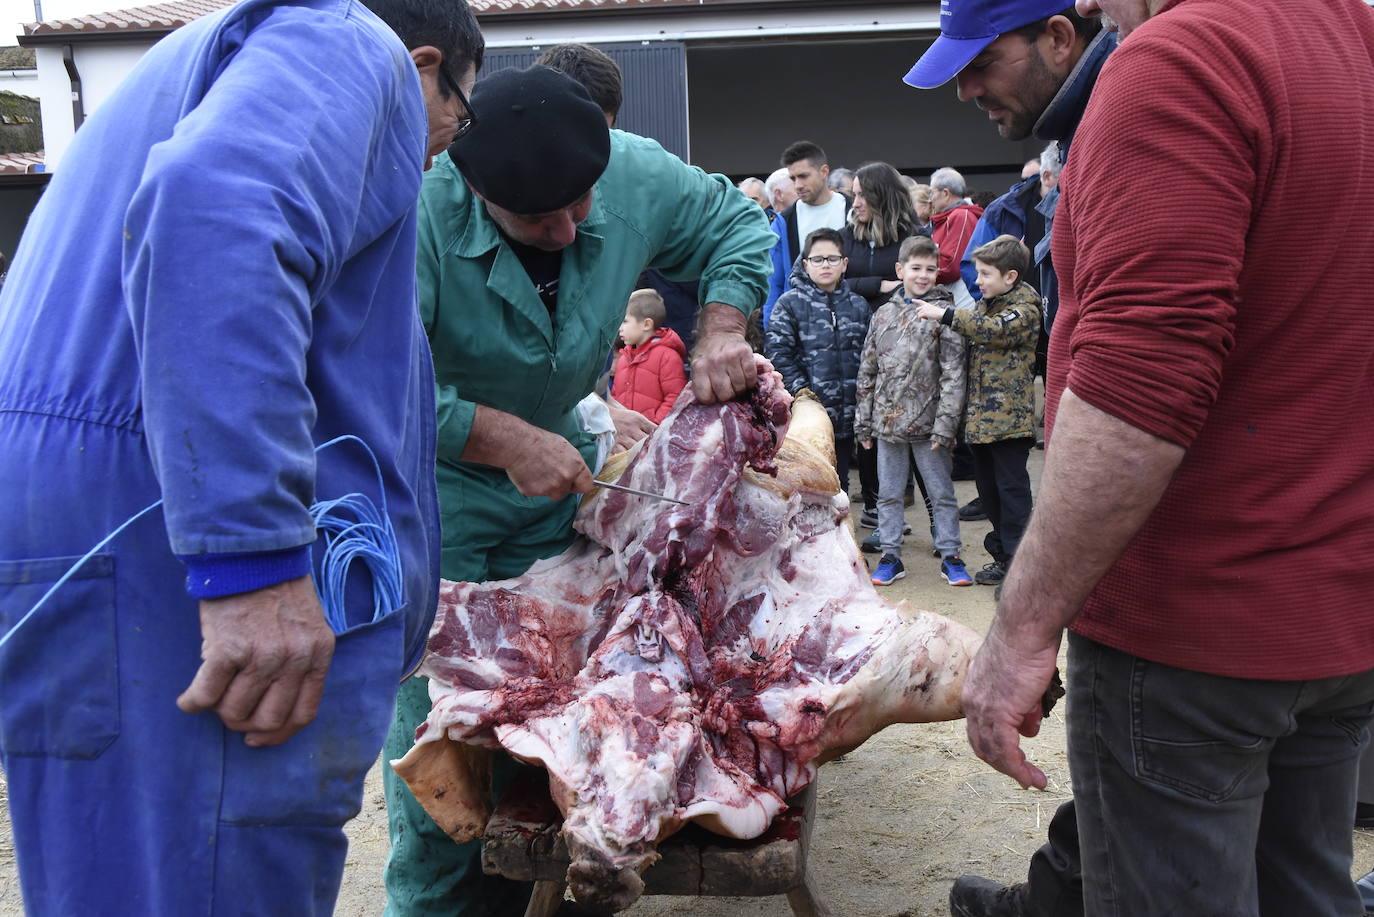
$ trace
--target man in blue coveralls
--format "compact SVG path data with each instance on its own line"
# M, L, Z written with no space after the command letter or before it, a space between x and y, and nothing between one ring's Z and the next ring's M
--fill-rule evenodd
M78 133L22 238L0 302L0 640L0 741L25 904L29 914L306 915L332 912L347 849L341 826L360 809L363 776L383 743L398 682L418 659L436 603L439 526L434 477L433 365L415 306L416 205L423 168L477 117L465 100L484 52L482 37L463 0L248 0L186 26L155 47ZM403 603L376 619L367 571L352 570L342 619L327 625L312 581L313 501L359 491L390 514L398 542ZM20 629L16 624L79 557L135 512L162 500L77 571ZM380 467L355 443L314 451L342 433L363 439Z
M674 280L699 279L702 304L692 361L694 393L703 403L727 399L756 384L754 354L743 337L747 315L764 301L773 236L760 209L725 178L687 165L652 140L607 128L607 116L577 81L548 67L497 71L478 85L473 99L481 123L437 160L422 190L418 258L420 309L434 349L438 394L438 479L444 522L442 574L452 580L479 581L519 576L538 559L558 554L572 542L576 493L590 490L596 443L579 425L576 406L591 391L624 316L624 304L646 268ZM392 844L386 875L389 917L519 915L531 887L482 874L477 841L460 847L430 819L389 767L384 771ZM385 757L404 756L430 708L426 680L417 678L402 686ZM503 752L495 770L498 785L509 772Z

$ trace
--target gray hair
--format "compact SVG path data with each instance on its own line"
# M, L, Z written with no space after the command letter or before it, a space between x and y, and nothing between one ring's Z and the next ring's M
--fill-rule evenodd
M850 169L841 167L841 168L832 169L827 179L827 186L833 190L839 190L847 194L851 191L855 172Z
M1053 178L1058 176L1062 169L1062 163L1059 154L1059 146L1057 141L1052 141L1045 149L1042 153L1040 159L1042 172L1047 170Z
M755 185L766 194L768 194L767 186L763 181L756 177L748 177L737 183L737 188L748 195L748 188Z
M786 184L790 184L790 176L786 167L781 167L770 174L765 183L765 187L770 200L774 197L776 191L780 189Z
M930 183L933 190L947 190L957 198L964 198L967 193L966 183L961 173L950 167L942 167L932 173Z

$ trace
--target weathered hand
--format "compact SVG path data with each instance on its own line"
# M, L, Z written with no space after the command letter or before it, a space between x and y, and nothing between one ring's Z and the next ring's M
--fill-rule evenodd
M657 425L642 414L625 407L610 397L607 402L615 429L615 450L619 452L628 450L653 432Z
M577 449L561 436L530 425L527 431L533 440L523 444L512 454L505 456L502 465L519 492L526 496L543 496L559 499L571 493L589 493L593 487L593 480L590 470Z
M744 314L738 309L723 303L706 303L699 314L695 347L691 358L693 394L700 403L709 404L728 400L757 385L757 365L754 352L745 339L746 320Z
M200 602L203 662L190 685L177 699L178 708L190 714L212 709L229 729L245 733L245 743L251 746L279 745L315 718L336 640L327 623L310 577L303 577L251 592Z
M1058 652L1058 638L1047 645L1023 646L1024 638L1010 637L996 620L966 674L962 695L969 743L977 756L995 769L1013 778L1024 788L1030 785L1043 790L1048 782L1045 774L1028 760L1020 747L1018 735L1032 737L1038 734L1041 720L1041 699L1055 672Z
M757 374L753 351L741 333L717 332L698 339L692 360L692 382L694 394L699 402L707 404L726 401L757 385Z

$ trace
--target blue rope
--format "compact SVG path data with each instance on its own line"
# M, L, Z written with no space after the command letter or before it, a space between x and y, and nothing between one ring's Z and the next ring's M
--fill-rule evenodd
M373 451L358 436L342 435L315 448L316 453L346 441L357 442L367 454L373 465L381 501L380 511L366 495L354 493L332 500L317 502L308 510L317 530L323 534L325 545L318 578L315 584L327 622L337 635L347 628L345 605L347 575L354 560L363 562L371 574L373 584L374 622L404 606L405 598L398 544L388 511L380 466ZM0 648L90 559L136 521L163 504L161 499L136 513L103 538L64 573L0 640Z

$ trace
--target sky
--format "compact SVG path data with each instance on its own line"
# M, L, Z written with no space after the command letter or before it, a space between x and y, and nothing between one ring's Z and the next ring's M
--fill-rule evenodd
M101 12L150 4L160 0L40 0L44 19L63 19L95 12ZM34 0L0 0L0 45L16 45L16 36L21 33L23 23L34 21Z

